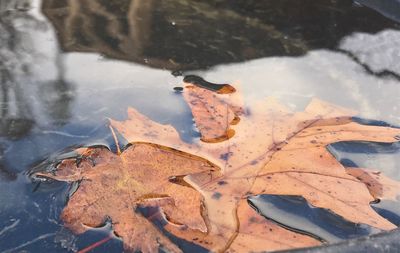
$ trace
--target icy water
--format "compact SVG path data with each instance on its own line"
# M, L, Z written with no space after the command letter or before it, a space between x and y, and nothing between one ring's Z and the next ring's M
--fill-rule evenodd
M44 161L55 161L75 147L85 145L111 145L112 141L105 123L107 117L124 120L128 106L132 106L155 121L175 126L184 140L191 141L199 137L190 112L178 90L185 76L198 76L212 83L228 83L240 85L246 101L272 96L295 111L302 111L313 96L360 112L357 120L367 124L400 126L400 1L344 0L331 1L321 0L201 1L169 0L165 1L105 0L33 0L0 0L0 183L0 252L71 252L80 250L110 236L108 225L77 236L64 229L59 215L66 202L70 189L69 184L51 181L38 183L27 175L28 171ZM253 206L266 216L287 227L313 236L325 242L333 242L378 232L370 227L351 223L325 210L313 208L300 197L274 196L258 196L249 200ZM400 180L400 144L359 143L353 142L333 144L329 150L345 165L379 169L391 178ZM400 203L390 201L371 204L378 212L396 225L400 224ZM122 242L113 236L91 252L122 252ZM187 245L188 249L204 250Z

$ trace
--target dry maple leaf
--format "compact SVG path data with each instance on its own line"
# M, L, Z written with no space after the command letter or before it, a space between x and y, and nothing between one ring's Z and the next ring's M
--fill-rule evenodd
M227 140L215 143L200 142L193 144L184 143L172 126L159 124L147 118L131 107L128 111L128 119L123 122L111 120L111 124L130 142L141 142L158 144L208 159L212 164L221 169L222 173L200 174L188 175L185 179L204 196L206 211L205 219L208 229L206 233L184 226L167 225L168 230L178 236L214 251L249 251L260 250L260 241L276 240L263 234L263 230L257 228L271 226L267 221L256 227L245 226L251 222L248 212L242 212L244 199L249 195L266 194L301 195L314 206L329 209L346 219L355 223L363 223L384 230L389 230L397 227L377 214L368 204L375 199L369 192L364 182L347 173L345 168L327 151L326 146L332 143L343 141L357 141L396 142L400 129L384 127L362 125L351 121L354 112L316 99L312 100L304 112L293 113L273 99L269 99L238 109L238 102L233 99L233 94L219 94L189 84L185 89L184 96L193 113L196 124L202 135L212 136L212 129L207 128L217 117L227 119L225 124L219 124L228 136ZM264 251L293 247L283 243L275 247L267 243L261 244ZM232 113L240 117L240 122L233 126L230 121ZM312 245L317 243L309 239L305 244ZM221 128L215 134L221 136Z

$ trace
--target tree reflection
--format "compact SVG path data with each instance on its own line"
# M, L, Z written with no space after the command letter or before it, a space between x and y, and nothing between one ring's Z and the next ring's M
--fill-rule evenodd
M0 43L2 46L0 50L0 102L0 135L9 138L19 138L27 134L34 126L38 124L38 119L48 121L44 123L61 123L69 118L69 105L71 101L71 86L63 80L63 72L62 59L57 51L54 57L46 55L36 49L33 36L37 36L43 33L49 32L49 25L44 21L38 20L33 16L28 13L29 7L29 2L25 1L1 0L0 5ZM40 60L43 66L53 65L58 73L52 78L48 78L44 80L37 78L36 71L37 65Z
M7 148L9 141L25 137L35 127L48 126L62 124L69 119L73 91L70 84L64 81L62 59L59 51L48 48L48 52L39 51L36 39L51 32L49 24L44 20L40 20L29 12L31 2L24 0L0 0L0 118L0 179L12 180L16 178L13 173L9 173L3 165L2 158L4 152ZM46 78L42 78L37 72L49 72ZM52 46L57 49L57 45Z
M182 0L152 1L130 0L44 0L42 8L45 15L49 18L56 28L63 50L74 52L96 52L111 58L136 62L159 68L175 70L202 69L222 63L239 62L251 59L273 56L297 56L305 54L311 50L320 48L335 49L344 37L355 32L375 33L384 29L399 27L396 23L372 10L355 4L352 0L335 1L325 0L301 0L297 1L287 0L239 0L235 1L223 0L190 1Z

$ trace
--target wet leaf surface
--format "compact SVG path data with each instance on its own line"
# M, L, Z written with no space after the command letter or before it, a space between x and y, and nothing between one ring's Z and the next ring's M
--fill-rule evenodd
M172 180L177 177L191 173L198 173L212 169L207 161L196 159L190 156L146 144L138 144L128 147L121 155L114 154L105 148L90 148L86 150L81 150L81 159L67 159L57 166L54 176L48 174L44 176L68 182L80 181L79 188L71 198L62 213L62 218L70 229L77 233L84 233L88 228L102 226L108 216L112 221L114 230L117 235L123 238L126 251L142 250L147 252L156 250L161 243L167 250L180 251L152 225L147 219L137 212L137 207L152 206L160 206L169 220L175 221L201 231L205 231L206 227L203 219L200 214L201 204L201 197L198 192L178 180ZM39 176L44 174L38 173Z
M83 152L81 160L65 159L57 168L53 175L48 173L36 174L62 181L81 181L76 193L72 196L62 214L65 225L77 233L81 233L89 228L101 225L107 216L112 219L114 231L123 239L125 249L129 251L140 250L153 253L160 247L177 253L181 250L137 210L143 207L159 207L164 219L163 229L173 235L212 251L247 252L313 246L321 243L313 238L290 231L266 219L255 211L247 202L247 197L258 195L288 195L301 196L312 206L327 209L350 222L368 225L378 230L390 230L397 227L372 209L369 203L378 198L392 199L398 183L360 169L344 168L327 149L328 145L342 141L397 142L400 129L389 127L363 125L352 120L355 112L316 99L312 100L303 112L293 112L271 98L245 105L240 97L240 92L233 90L221 93L191 84L184 84L183 97L191 109L195 123L201 135L201 140L193 143L184 142L173 127L155 122L132 108L128 108L128 119L124 121L110 120L111 128L116 130L132 145L116 155L104 148L89 148Z

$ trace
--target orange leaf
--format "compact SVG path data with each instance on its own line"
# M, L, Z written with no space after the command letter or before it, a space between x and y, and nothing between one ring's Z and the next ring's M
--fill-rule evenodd
M209 246L212 250L228 249L238 235L239 227L237 210L240 200L251 194L269 194L298 195L302 196L315 206L329 209L348 220L357 223L362 223L382 229L392 229L397 227L378 214L368 205L374 199L364 184L346 172L345 168L327 151L326 146L332 143L343 141L361 141L396 142L400 129L372 126L366 126L351 121L355 112L315 99L311 101L304 112L293 113L275 100L270 98L244 107L238 125L223 125L213 132L214 128L204 129L209 124L207 116L214 115L215 111L207 111L197 107L212 104L217 100L225 102L225 108L234 108L237 103L236 97L228 97L224 94L212 94L207 90L196 86L188 85L184 92L184 97L192 109L195 121L203 137L212 134L221 135L221 129L225 131L234 130L235 134L228 140L215 143L200 142L193 144L188 144L181 141L176 131L170 126L158 124L131 108L128 111L128 120L121 122L111 120L111 124L131 142L143 142L159 144L206 158L221 169L223 177L205 177L200 174L190 175L186 179L204 196L209 226L208 236L214 238L218 235L221 239L217 245ZM226 110L227 114L222 116L226 118L235 110Z
M178 133L172 126L160 124L148 118L132 108L128 108L128 120L121 122L110 119L111 127L116 129L133 145L117 156L105 149L90 148L84 153L85 158L78 167L73 160L65 160L58 166L55 177L47 173L41 175L65 181L82 180L78 190L71 198L62 215L67 226L79 234L91 226L97 226L107 215L113 220L115 232L123 238L125 247L128 251L140 250L153 253L161 244L170 251L179 252L178 248L141 214L137 212L138 207L147 206L160 207L167 221L164 227L169 233L213 251L249 252L311 246L319 244L315 239L289 231L259 216L245 201L248 196L262 194L300 195L316 207L326 208L352 222L365 224L384 230L389 230L397 227L376 213L369 204L376 196L393 197L393 192L398 191L397 183L363 174L351 168L345 169L326 149L327 145L342 141L355 141L396 142L400 129L384 127L362 125L352 121L355 112L316 99L312 100L303 112L292 112L272 98L244 105L235 89L217 93L187 83L184 92L184 98L190 107L197 127L202 137L200 141L190 144L181 140ZM372 180L384 188L370 187Z

